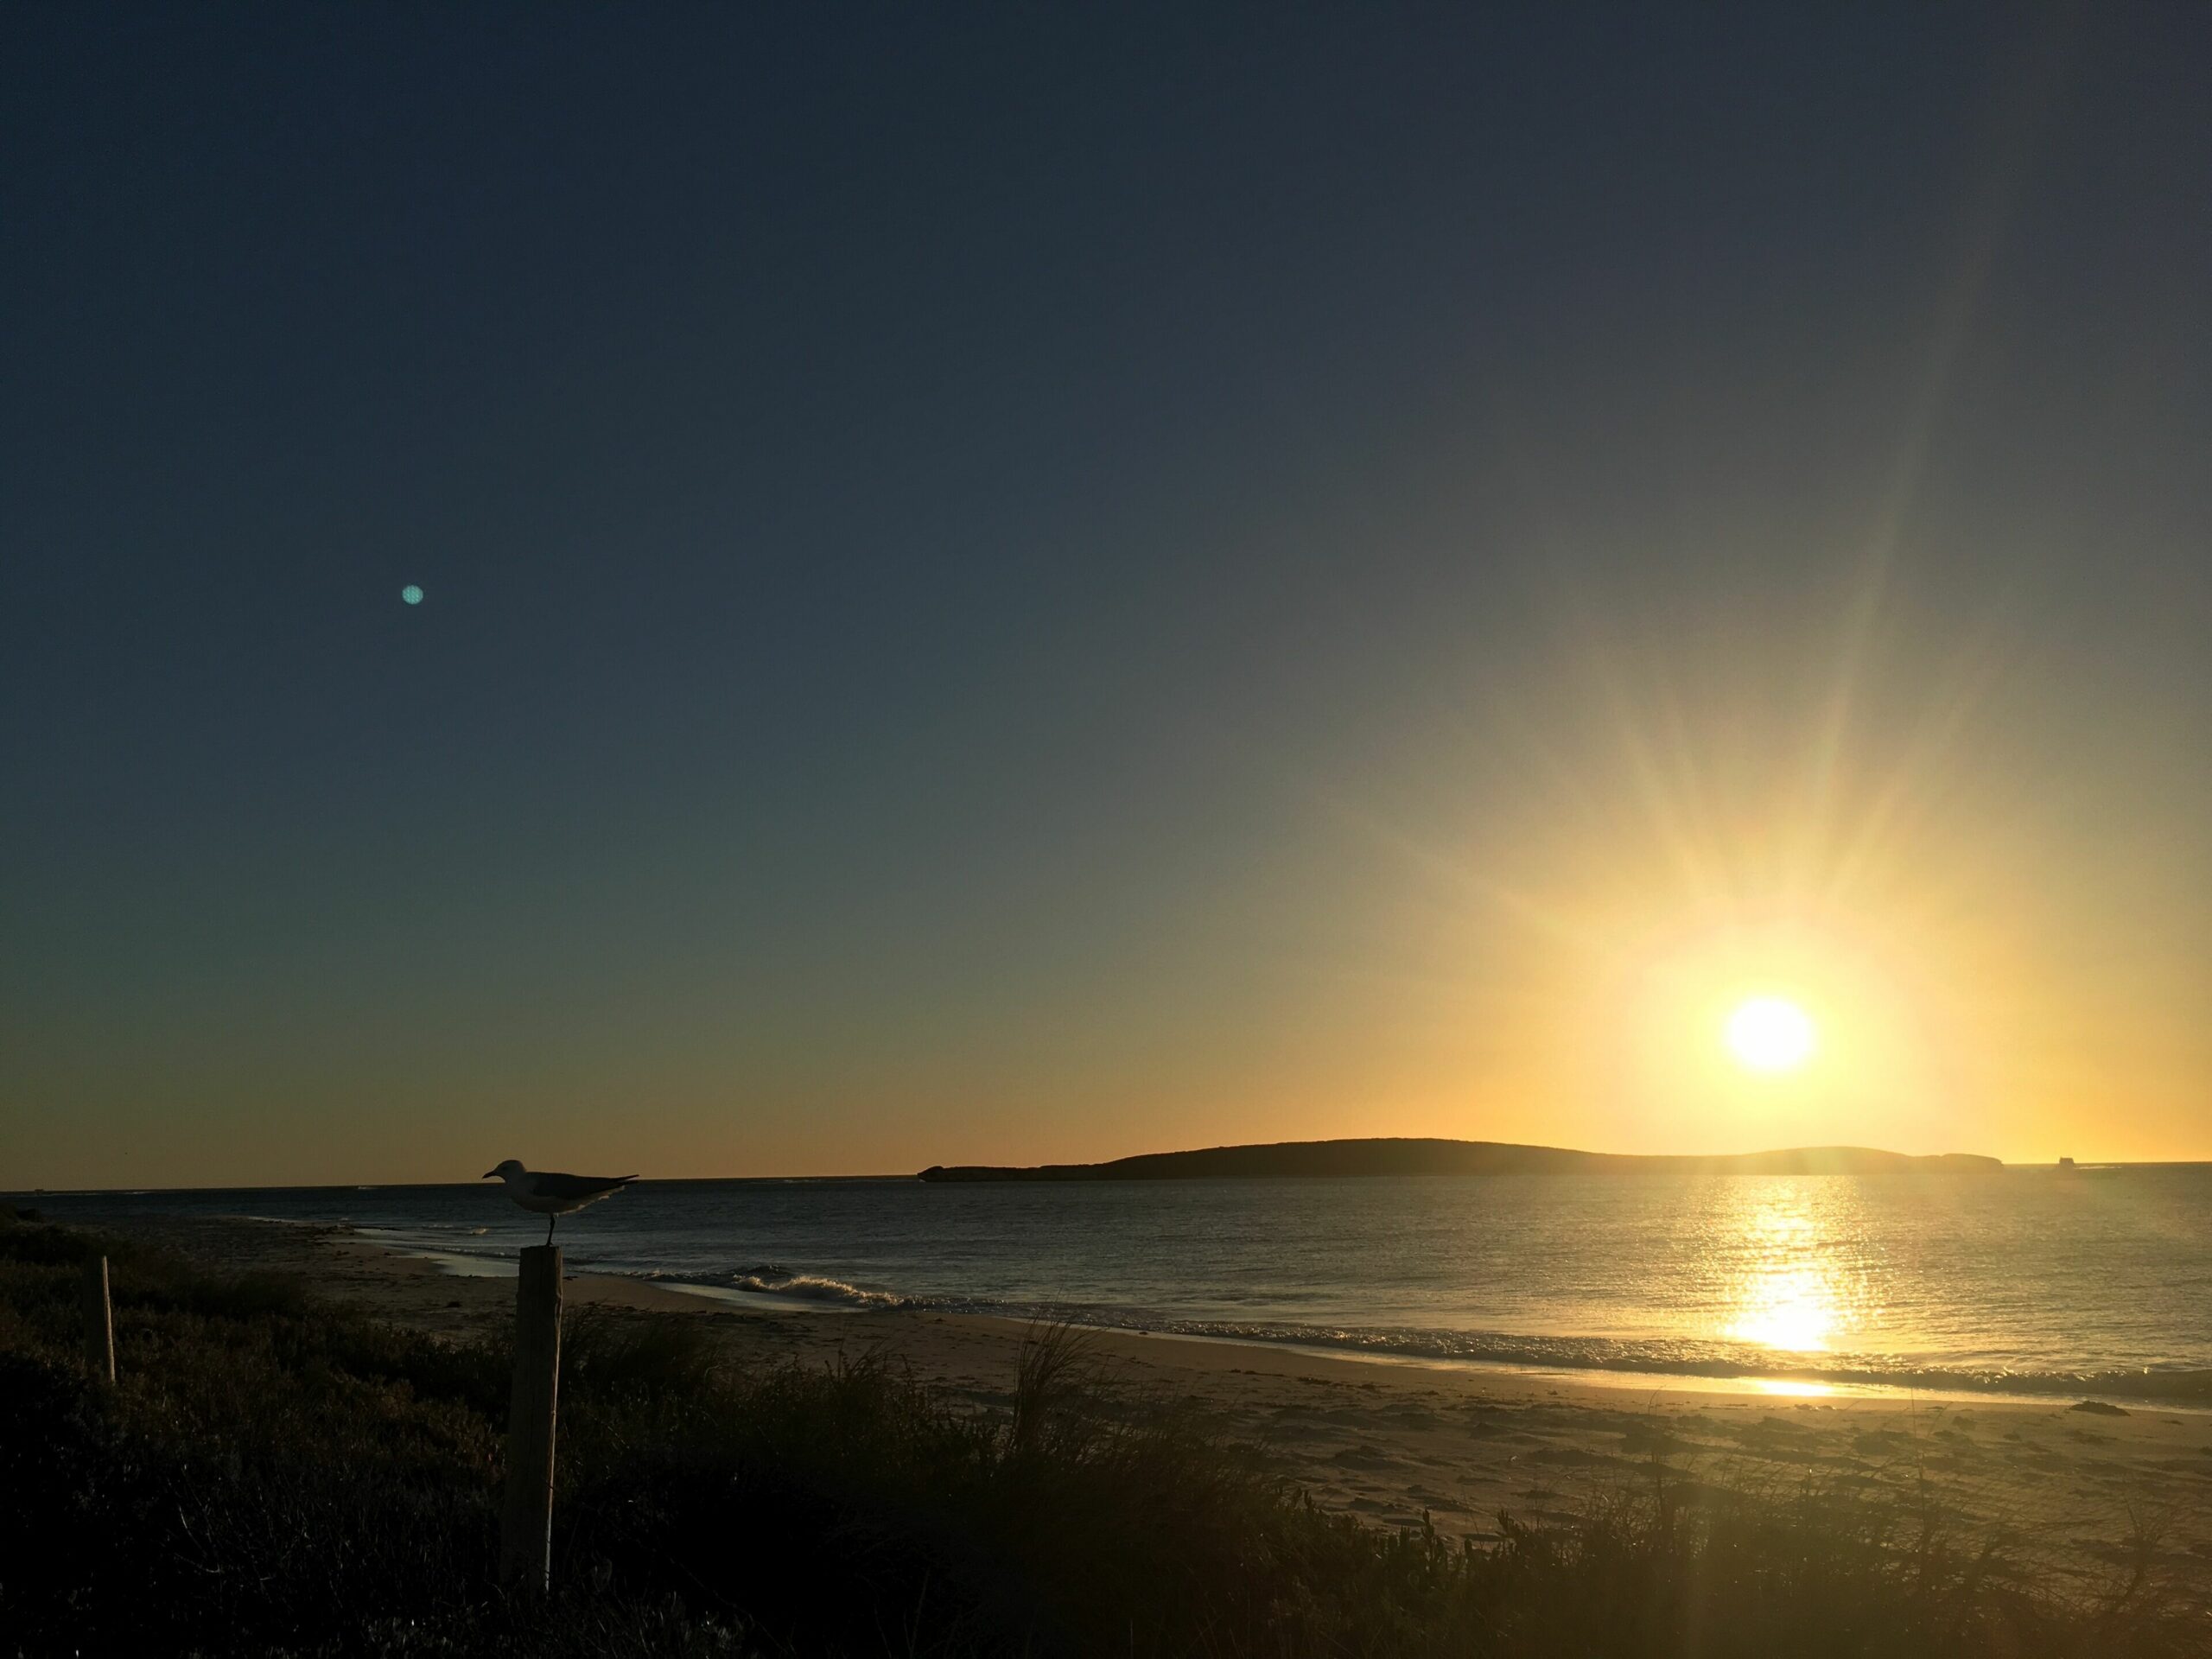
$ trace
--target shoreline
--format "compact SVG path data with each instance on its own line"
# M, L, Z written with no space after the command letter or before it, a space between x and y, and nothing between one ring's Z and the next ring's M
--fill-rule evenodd
M2048 1389L2011 1389L1961 1380L1948 1386L1916 1381L1889 1382L1854 1377L1573 1364L1406 1351L1282 1338L1178 1330L1069 1319L1071 1327L1103 1337L1138 1338L1303 1355L1310 1359L1559 1381L1593 1388L1716 1395L1744 1399L1924 1402L1961 1406L2008 1404L2038 1408L2095 1400L2116 1404L2129 1411L2157 1411L2212 1417L2212 1397L2188 1398L2104 1386L2090 1378L2063 1378ZM614 1272L587 1272L565 1275L594 1302L620 1302L629 1287L719 1307L769 1313L798 1312L830 1318L924 1313L992 1322L1018 1333L1034 1323L1012 1313L921 1306L851 1305ZM423 1262L452 1278L512 1280L515 1271L502 1258L415 1248L378 1236L385 1230L340 1223L309 1223L241 1216L232 1219L256 1224L308 1227L330 1226L402 1260ZM655 1300L651 1306L667 1311L683 1311L679 1301Z
M1387 1526L1421 1527L1481 1541L1497 1538L1501 1512L1520 1522L1571 1523L1659 1477L1681 1491L1848 1491L1922 1513L1931 1504L1962 1535L1992 1538L2088 1586L2134 1555L2149 1520L2163 1526L2155 1550L2164 1570L2212 1586L2212 1418L2152 1405L2080 1412L2070 1398L1939 1397L1922 1390L1789 1395L1715 1379L1548 1370L1312 1350L1283 1344L1093 1328L1083 1342L1109 1387L1200 1413L1325 1507ZM1029 1325L1015 1319L908 1307L868 1311L728 1298L619 1275L586 1273L566 1280L567 1301L587 1318L708 1319L728 1363L756 1368L883 1357L969 1408L1005 1409ZM323 1295L383 1319L461 1342L504 1341L512 1317L512 1273L454 1274L334 1224L118 1218L117 1230L142 1234L229 1272L272 1271L308 1277Z

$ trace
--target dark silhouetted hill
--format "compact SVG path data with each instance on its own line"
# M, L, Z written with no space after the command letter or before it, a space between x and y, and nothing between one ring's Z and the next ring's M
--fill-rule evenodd
M1733 1173L1778 1174L1929 1173L1994 1173L2004 1167L1996 1158L1960 1153L1923 1157L1856 1147L1807 1147L1718 1156L1610 1154L1546 1147L1440 1139L1374 1138L1275 1143L1141 1154L1102 1163L1033 1166L938 1166L921 1171L919 1179L931 1182L1078 1181L1241 1178L1301 1178L1400 1175Z

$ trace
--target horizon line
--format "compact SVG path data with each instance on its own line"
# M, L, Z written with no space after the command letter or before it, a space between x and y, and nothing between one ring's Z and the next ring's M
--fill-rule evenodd
M190 1193L299 1191L373 1191L411 1187L474 1187L482 1185L478 1179L404 1179L363 1182L313 1180L146 1186L114 1185L0 1189L0 1198L12 1199L48 1197L158 1196ZM635 1177L638 1185L697 1183L919 1182L919 1170L763 1174L647 1175ZM1329 1141L1425 1141L1580 1152L1585 1149L1543 1147L1539 1143L1458 1141L1452 1137L1418 1136L1332 1137L1315 1141L1226 1143L1220 1147L1180 1149L1192 1152L1241 1149L1249 1147L1327 1144ZM2074 1166L2083 1169L2212 1166L2212 1157L2152 1159L2074 1158ZM1838 1147L1774 1147L1750 1153L1592 1154L1587 1155L1637 1160L1722 1160L1764 1156ZM2002 1168L2028 1170L2062 1167L2059 1159L2044 1160L1994 1160ZM1084 1164L1042 1165L935 1165L939 1168L1020 1168L1084 1167ZM1465 1179L1493 1173L1490 1172L1409 1173L1402 1179ZM1095 1161L1101 1166L1135 1158L1177 1155L1154 1152ZM1294 1175L1222 1177L1243 1180L1314 1179ZM1906 1157L1985 1156L1988 1154L1897 1154Z

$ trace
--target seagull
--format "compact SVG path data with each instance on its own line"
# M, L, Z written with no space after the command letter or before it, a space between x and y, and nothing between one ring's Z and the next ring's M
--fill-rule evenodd
M508 1159L479 1179L502 1179L512 1200L524 1210L549 1216L547 1245L552 1243L554 1226L559 1214L571 1213L619 1190L637 1179L635 1174L619 1178L602 1178L527 1170L518 1160Z

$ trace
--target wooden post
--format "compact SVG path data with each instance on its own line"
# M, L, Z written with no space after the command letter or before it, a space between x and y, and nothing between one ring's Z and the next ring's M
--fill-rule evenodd
M86 1359L97 1381L111 1385L116 1379L107 1257L100 1255L87 1258L83 1264L81 1290Z
M503 1581L543 1593L550 1587L551 1507L555 1465L562 1292L562 1251L559 1246L545 1245L522 1249L518 1282L513 1374L506 1446L507 1470L501 1529L500 1575Z

